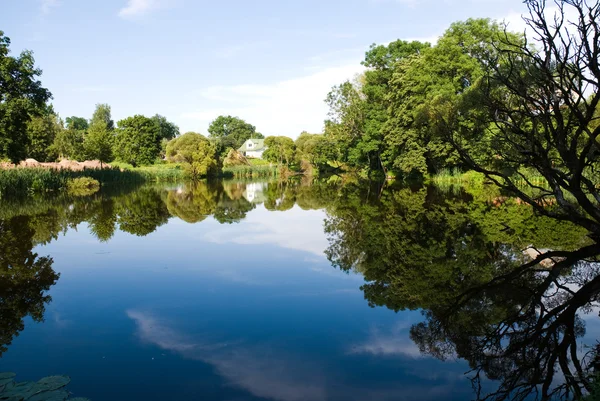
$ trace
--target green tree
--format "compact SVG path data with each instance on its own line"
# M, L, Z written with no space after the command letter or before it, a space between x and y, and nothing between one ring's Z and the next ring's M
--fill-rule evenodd
M107 130L111 131L115 128L114 126L114 122L111 115L111 107L107 104L96 104L96 108L90 121L90 127L95 124L97 125L101 124L105 126ZM78 125L83 125L83 123L79 120L74 123ZM77 129L82 129L81 127Z
M71 129L86 131L89 127L89 122L84 118L82 117L72 116L66 118L65 121L66 128Z
M115 141L114 153L119 160L136 166L153 164L159 155L160 151L160 129L155 120L141 115L136 115L119 121Z
M213 120L208 128L209 138L215 138L219 143L219 153L223 154L227 152L230 147L236 150L249 138L264 138L264 136L256 131L256 127L237 117L229 116L220 116Z
M216 145L205 137L203 135L192 132L188 132L181 136L170 141L167 146L166 151L167 159L170 161L183 163L187 174L193 181L203 177L218 175L220 168L220 163Z
M52 153L57 155L61 159L65 158L73 160L82 160L85 158L84 143L85 131L72 128L59 130L56 134L51 149Z
M539 40L536 48L503 34L492 43L492 48L503 50L484 54L483 73L460 98L458 102L442 102L440 107L454 112L435 116L439 121L440 131L469 167L481 172L504 189L518 196L535 208L538 213L562 220L572 221L586 228L596 240L600 240L600 193L596 170L599 160L600 127L595 123L597 110L600 104L600 70L598 66L600 27L597 22L600 15L600 2L560 1L556 20L548 24L546 17L546 1L532 0L527 2L529 13L526 22ZM547 186L534 185L522 173L522 168L529 168L546 179ZM483 137L483 141L492 152L482 154L472 145ZM480 135L468 125L463 124L463 119L485 128L485 136ZM545 207L546 199L555 199L555 207ZM484 105L482 111L474 113L472 104ZM524 180L527 184L524 189L515 179Z
M84 141L84 147L87 158L99 160L102 167L102 163L112 161L113 157L114 128L114 124L111 117L110 106L103 104L98 104L93 116Z
M159 133L158 138L160 142L164 141L168 141L175 138L179 135L179 127L173 123L168 121L165 117L158 114L151 118L156 122L159 127Z
M295 156L295 145L293 140L286 136L270 136L265 139L265 145L267 148L263 154L263 158L274 163L278 163L280 165L285 165L289 166L294 160Z
M28 138L27 151L27 156L40 161L52 161L57 157L53 145L57 135L63 130L62 123L58 116L50 109L41 115L33 116L27 125L27 134Z
M328 166L328 162L338 160L338 155L336 151L336 147L332 140L325 135L321 134L311 134L303 131L295 141L296 151L296 159L301 163L304 161L310 163L311 165L320 169L324 169Z
M37 115L44 110L46 103L51 97L51 93L43 87L38 78L41 74L41 70L35 67L33 56L31 51L24 51L17 57L9 56L10 39L4 36L4 32L0 31L0 158L8 158L16 163L25 158L29 141L27 133L27 125L33 115Z

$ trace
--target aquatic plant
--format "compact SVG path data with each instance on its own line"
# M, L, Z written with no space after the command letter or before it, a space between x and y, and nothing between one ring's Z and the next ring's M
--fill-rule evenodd
M71 379L67 376L51 376L43 378L36 382L21 382L19 383L14 381L16 374L10 372L0 373L0 400L15 401L63 401L68 399L70 401L89 401L88 399L79 397L69 399L70 393L64 388L69 384Z

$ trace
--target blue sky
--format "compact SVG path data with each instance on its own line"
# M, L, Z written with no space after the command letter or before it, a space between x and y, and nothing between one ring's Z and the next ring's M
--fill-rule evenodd
M435 40L452 22L473 17L489 17L511 21L512 26L521 28L519 15L525 10L520 0L255 0L194 1L185 0L1 0L0 27L11 39L13 54L25 49L33 50L37 64L43 69L42 82L54 95L53 104L62 117L74 115L90 118L96 103L109 103L115 120L136 114L152 115L159 113L178 124L183 132L191 130L206 134L209 122L221 114L236 115L253 124L264 134L296 137L301 131L320 132L328 110L323 101L330 87L361 72L360 61L371 43L386 43L396 39Z

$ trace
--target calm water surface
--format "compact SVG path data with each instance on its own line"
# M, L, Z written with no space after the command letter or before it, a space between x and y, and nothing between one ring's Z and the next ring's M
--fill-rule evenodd
M443 192L434 188L399 188L337 183L228 183L108 189L89 197L5 202L0 209L0 262L18 272L3 282L0 371L15 371L22 382L60 373L71 376L70 392L94 400L162 400L469 400L474 396L468 376L469 363L454 350L442 362L422 331L438 306L455 294L457 283L485 276L491 265L523 258L521 249L531 244L550 249L577 249L587 244L585 234L576 228L534 218L528 208L478 192ZM594 313L587 322L586 342L593 343L599 331ZM443 277L452 271L463 278Z

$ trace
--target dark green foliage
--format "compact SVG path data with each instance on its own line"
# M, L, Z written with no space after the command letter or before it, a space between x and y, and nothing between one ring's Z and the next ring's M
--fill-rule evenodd
M27 125L33 115L39 114L44 108L46 103L51 97L50 92L44 88L38 78L41 74L41 70L35 67L33 55L30 51L24 51L17 57L9 56L10 39L0 30L0 158L8 158L15 163L26 158L29 139L27 135Z
M113 157L114 129L114 123L111 117L111 109L106 103L97 105L89 127L87 135L85 136L84 145L85 154L88 159L97 160L103 163L112 161Z
M281 166L284 165L289 166L295 159L295 155L296 147L294 141L290 138L286 136L270 136L265 139L265 145L267 148L263 154L263 158L268 161L275 163Z
M256 128L252 125L237 117L227 116L219 116L211 123L208 129L209 137L217 140L218 151L220 155L226 155L229 149L232 148L236 150L249 138L265 138L262 134L256 132Z
M160 128L156 121L150 118L141 115L137 115L119 121L115 142L115 156L121 161L135 166L139 166L153 164L156 160L160 153Z
M72 116L66 118L65 121L66 128L71 129L79 130L82 131L86 131L89 127L89 125L88 120L82 117Z
M56 138L63 130L60 119L50 109L48 111L38 116L33 116L27 124L27 131L28 141L26 154L28 158L32 158L41 162L50 161L54 161L57 156L55 149L52 145L55 143Z
M168 121L165 117L157 114L152 118L156 123L159 127L159 133L158 135L159 141L167 140L168 141L173 139L179 135L179 127L173 123Z

